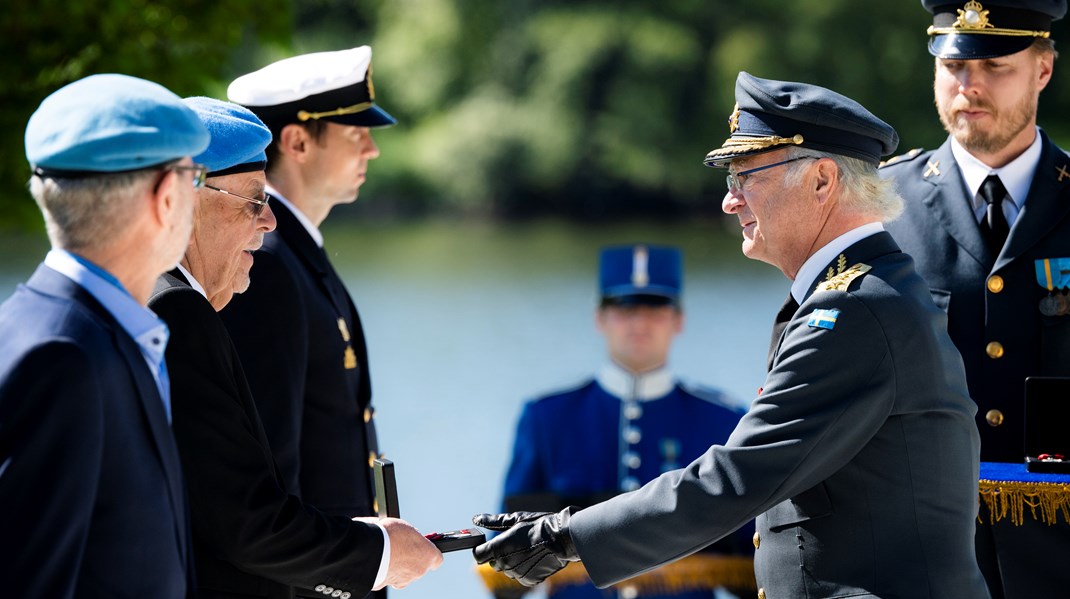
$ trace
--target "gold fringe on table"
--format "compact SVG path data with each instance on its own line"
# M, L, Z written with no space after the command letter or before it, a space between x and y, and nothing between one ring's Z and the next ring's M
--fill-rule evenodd
M1009 516L1013 524L1021 526L1023 521L1027 505L1033 518L1052 526L1057 523L1060 513L1065 522L1070 523L1070 484L1046 483L1031 483L985 480L981 479L979 489L981 501L987 508L991 524ZM983 523L984 519L979 511L978 520Z
M710 590L721 587L739 590L755 590L757 586L753 569L753 560L748 557L696 554L666 565L645 574L618 583L615 587L630 586L636 589L639 597L646 595L672 594L696 590ZM571 562L563 569L552 576L544 583L550 596L562 587L590 583L590 579L582 562ZM495 571L488 564L481 564L476 568L487 589L493 592L511 589L523 589L522 585L500 573Z

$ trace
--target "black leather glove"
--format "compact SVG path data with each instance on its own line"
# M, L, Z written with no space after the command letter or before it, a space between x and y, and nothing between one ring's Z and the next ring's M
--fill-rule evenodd
M576 510L571 506L560 512L517 512L506 514L479 514L473 518L473 523L480 527L504 532L473 550L477 563L488 563L494 569L527 586L534 586L561 569L570 561L580 561L568 529L571 514Z

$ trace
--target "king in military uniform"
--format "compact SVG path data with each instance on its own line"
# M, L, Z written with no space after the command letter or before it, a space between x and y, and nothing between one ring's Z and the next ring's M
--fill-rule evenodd
M1036 125L1039 96L1051 79L1056 55L1049 34L1052 22L1066 14L1066 0L991 1L950 4L936 0L922 0L933 16L928 47L935 60L934 95L940 118L950 137L935 151L914 150L885 164L880 174L895 180L906 201L903 216L885 225L906 253L912 255L937 304L948 313L948 332L963 358L971 397L978 404L977 425L981 435L981 461L1022 463L1024 455L1024 379L1031 376L1070 376L1070 168L1070 158ZM1070 548L1070 533L1066 527L1050 527L1027 517L1020 527L1006 520L991 525L986 516L978 530L979 558L994 597L1062 597L1070 586L1070 571L1060 564Z

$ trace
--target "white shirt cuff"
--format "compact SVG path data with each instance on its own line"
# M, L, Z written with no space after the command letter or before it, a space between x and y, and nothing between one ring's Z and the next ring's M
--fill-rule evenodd
M379 588L386 580L390 558L390 542L388 534L384 526L377 523L376 524L382 532L384 542L381 562L375 580L373 584L373 588Z

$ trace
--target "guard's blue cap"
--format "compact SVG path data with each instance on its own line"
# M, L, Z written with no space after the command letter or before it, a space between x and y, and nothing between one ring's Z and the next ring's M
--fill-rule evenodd
M67 85L48 96L29 119L25 134L26 156L35 173L48 176L73 177L142 169L200 153L209 145L209 133L193 111L183 104L179 97L156 83L120 74L103 74L90 76Z
M599 279L602 303L614 305L678 305L682 286L682 254L678 248L643 245L630 245L604 248L600 255L600 274Z
M272 137L271 132L257 116L244 107L228 102L206 97L190 97L182 101L193 110L211 133L211 142L206 150L193 158L194 162L204 164L208 169L208 176L219 176L237 173L265 170L267 162L265 148L270 144Z
M929 39L928 50L934 56L947 59L978 59L998 57L1016 53L1026 49L1038 38L1049 38L1052 22L1063 17L1067 10L1067 0L989 0L983 3L972 0L968 2L950 3L945 0L921 0L922 5L933 14L933 25L928 28Z
M735 158L771 151L794 145L855 158L877 165L882 157L891 154L898 145L898 135L893 128L853 100L830 90L814 85L757 78L745 72L739 72L735 89L736 105L728 120L730 136L721 147L708 153L703 163L711 167L725 167Z
M396 125L396 119L376 105L371 65L372 50L368 45L347 50L311 53L280 60L252 73L241 76L231 83L227 92L229 99L250 109L273 129L277 130L288 124L319 120L372 128Z

